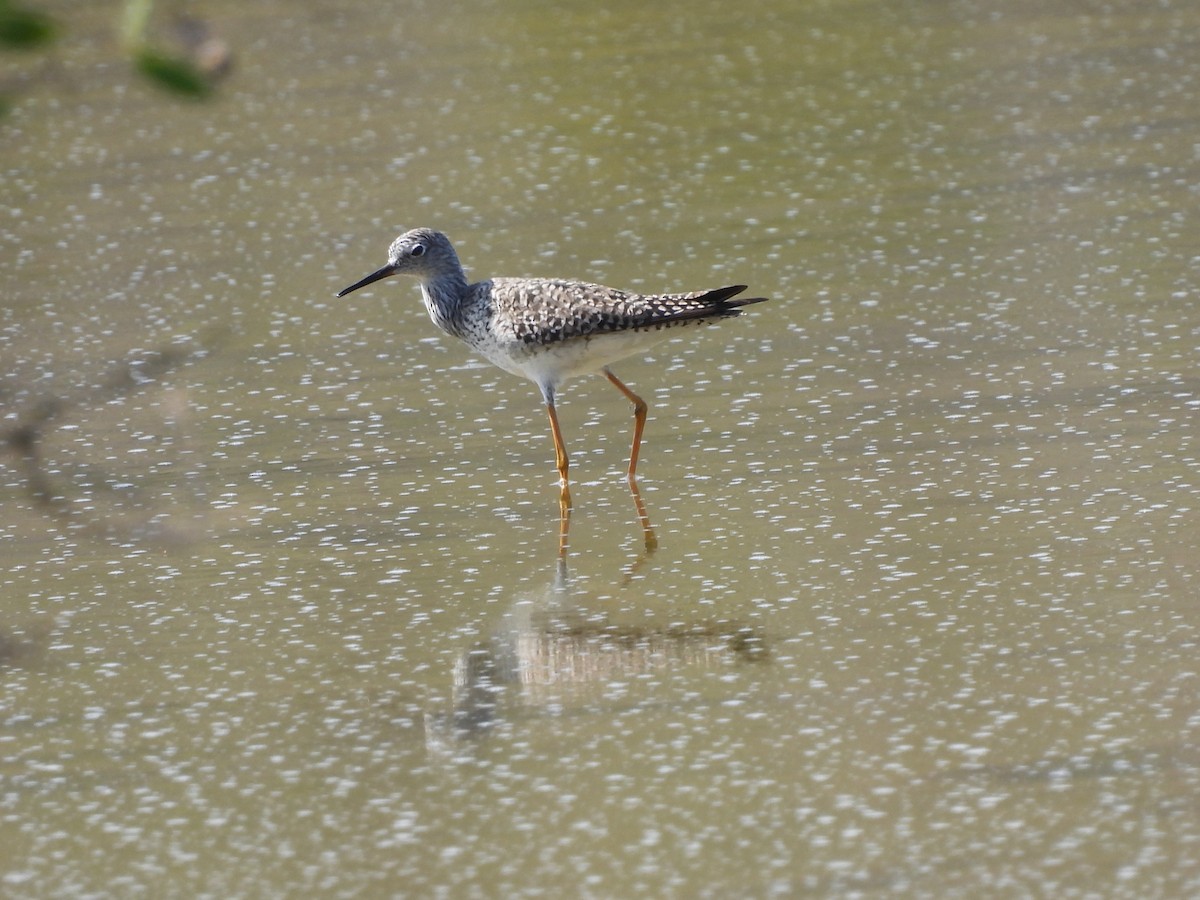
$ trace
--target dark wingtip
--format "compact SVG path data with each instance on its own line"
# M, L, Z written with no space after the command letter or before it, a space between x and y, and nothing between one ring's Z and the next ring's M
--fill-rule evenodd
M760 297L730 299L747 289L747 285L733 285L711 291L706 294L704 299L708 300L714 304L720 312L729 315L740 315L740 308L752 304L766 301L770 298Z
M715 304L722 304L723 302L747 289L747 285L734 285L712 290L708 292L704 295L703 299Z

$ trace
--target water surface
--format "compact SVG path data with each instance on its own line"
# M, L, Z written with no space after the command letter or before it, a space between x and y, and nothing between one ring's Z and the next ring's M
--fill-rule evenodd
M7 119L0 348L3 414L0 645L0 878L11 896L92 893L581 893L602 896L1105 894L1182 896L1197 891L1197 468L1198 14L1186 6L943 3L610 6L549 16L534 4L337 8L212 3L204 13L235 48L236 66L212 103L182 106L134 80L115 60L107 10L73 11L67 43ZM629 288L688 289L744 282L774 301L615 368L651 405L639 487L658 545L652 554L623 474L631 424L628 403L599 378L569 383L560 409L577 482L567 555L561 560L553 450L536 388L475 360L428 322L413 285L395 280L335 301L333 293L380 265L393 234L421 223L448 231L473 275L571 275Z

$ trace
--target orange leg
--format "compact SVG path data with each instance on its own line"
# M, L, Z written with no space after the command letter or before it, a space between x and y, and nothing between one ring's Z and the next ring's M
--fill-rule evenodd
M641 496L636 478L630 477L629 486L634 500L639 522L643 530L645 557L649 557L657 548L658 542L644 502Z
M602 371L609 381L634 405L635 425L628 474L629 479L635 478L640 449L640 445L647 417L648 407L644 400L631 390L613 374L609 368L605 367Z
M569 492L564 482L560 494L560 511L559 534L558 556L560 567L565 565L569 539L571 508Z
M547 403L546 407L550 421L555 448L556 458L556 467L560 476L560 510L570 510L571 502L568 483L568 475L569 463L554 403Z

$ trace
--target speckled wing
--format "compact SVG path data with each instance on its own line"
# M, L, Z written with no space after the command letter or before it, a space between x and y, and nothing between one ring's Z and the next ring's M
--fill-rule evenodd
M743 284L713 290L681 294L641 295L582 282L546 279L498 279L485 283L490 289L493 331L507 339L528 345L542 345L599 335L631 331L657 330L704 320L738 315L742 306L763 301L767 298L730 299L747 288Z

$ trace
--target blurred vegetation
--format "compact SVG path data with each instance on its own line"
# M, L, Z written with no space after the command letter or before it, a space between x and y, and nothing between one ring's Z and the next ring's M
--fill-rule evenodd
M56 23L48 16L33 10L20 7L5 0L0 0L0 44L8 49L19 50L32 49L46 45L56 37L58 29Z
M21 474L34 508L78 531L113 537L137 532L145 536L154 528L158 538L181 539L187 535L164 517L168 511L154 494L140 495L135 491L145 472L136 468L111 471L105 468L113 459L123 458L121 453L99 454L100 467L74 457L68 465L56 457L55 445L62 432L76 432L90 415L136 393L157 392L156 402L167 409L176 408L164 417L178 420L186 406L185 400L171 401L164 399L170 377L183 367L209 357L228 337L227 329L213 328L193 337L178 336L167 345L130 352L126 357L109 362L101 372L76 384L54 389L42 383L27 385L7 384L0 376L0 464L14 465ZM3 634L0 634L0 659L3 655Z
M132 70L145 81L179 98L203 99L211 95L217 83L230 70L232 58L228 45L212 33L206 22L177 14L161 33L153 32L151 26L155 0L125 0L119 24L119 52L128 59ZM33 5L0 0L0 53L44 57L53 53L54 47L64 40L67 30L60 21ZM15 91L9 85L0 85L0 116L7 114L14 104Z

